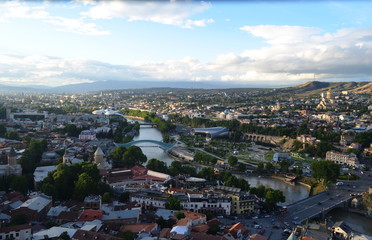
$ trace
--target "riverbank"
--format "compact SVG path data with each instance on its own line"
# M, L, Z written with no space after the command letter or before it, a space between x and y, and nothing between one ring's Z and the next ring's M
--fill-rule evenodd
M143 121L146 120L142 117L134 116L127 115L122 116L125 118L139 120Z

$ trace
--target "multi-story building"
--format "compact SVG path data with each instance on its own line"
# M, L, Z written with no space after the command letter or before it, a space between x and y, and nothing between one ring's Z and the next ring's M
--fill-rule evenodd
M231 199L228 197L221 197L213 196L203 197L202 194L189 194L185 195L181 194L175 197L180 200L181 205L184 209L189 211L201 213L208 212L212 212L218 214L230 215L231 211ZM148 209L161 208L165 208L165 204L169 201L169 196L165 195L149 193L136 193L131 195L131 201L135 201L140 204L141 204L143 208Z
M97 139L96 137L96 133L92 131L88 130L83 130L79 135L79 140L87 141L91 140L95 140Z
M231 213L234 214L249 214L253 212L254 210L256 199L254 195L230 195L232 201L231 202Z
M0 239L5 239L24 240L31 240L32 238L31 224L24 224L22 225L18 225L1 228L0 229Z
M200 196L196 196L191 194L187 194L187 198L181 200L181 204L185 210L202 213L207 212L218 214L230 215L231 211L231 199L228 197L210 196L206 197Z
M354 154L345 154L332 151L328 151L326 154L326 160L328 160L338 164L345 165L353 167L357 167L356 166L359 162L357 156Z

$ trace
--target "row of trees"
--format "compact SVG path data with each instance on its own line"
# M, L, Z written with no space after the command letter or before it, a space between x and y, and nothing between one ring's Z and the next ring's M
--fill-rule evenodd
M82 163L70 165L64 164L59 164L56 170L48 174L47 178L45 178L41 184L40 188L42 192L48 195L53 197L53 199L64 200L72 199L79 200L83 200L87 196L93 194L103 195L106 192L111 192L109 185L100 181L101 177L99 174L99 171L94 163L88 162L82 162Z
M164 132L168 132L174 129L176 127L172 123L161 118L157 116L156 115L156 114L146 111L134 110L126 108L126 109L121 110L121 114L122 113L125 115L135 116L144 118L145 121L155 123L160 131L164 133Z
M217 158L205 153L200 151L196 151L195 155L194 156L194 161L205 165L212 165L216 164L217 160Z

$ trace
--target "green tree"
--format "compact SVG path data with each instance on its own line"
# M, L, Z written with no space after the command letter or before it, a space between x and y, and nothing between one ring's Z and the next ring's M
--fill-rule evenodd
M228 162L230 165L231 166L235 166L238 162L238 158L234 156L233 157L232 155L228 157Z
M170 135L166 134L164 134L163 137L163 142L168 143L169 143L171 139L170 140Z
M105 203L110 203L111 201L111 196L109 192L105 192L102 197L102 202Z
M175 215L178 220L179 220L186 217L184 213L182 212L176 212L176 214Z
M135 238L135 236L133 232L129 231L123 231L125 232L120 232L118 236L119 236L120 239L129 240L134 240Z
M167 173L168 169L166 163L162 161L158 160L154 158L153 158L149 160L146 166L146 168L147 168L154 171L165 173Z
M0 137L4 137L6 132L6 129L4 125L2 124L0 124Z
M218 234L216 233L220 231L220 230L219 226L214 224L215 225L211 225L207 232L209 234L214 235Z
M175 210L182 210L182 206L180 200L176 199L178 198L170 197L166 203L165 202L165 207L166 209Z
M263 162L259 162L257 166L257 170L258 172L262 172L264 169L264 163Z
M267 162L265 168L268 172L269 170L269 172L274 170L275 169L274 165L270 162Z
M120 194L119 199L120 202L124 202L124 203L129 201L130 197L130 192L124 192Z
M95 192L95 186L96 186L93 179L86 173L83 173L79 175L77 182L75 182L75 187L73 197L74 195L74 199L81 200L79 201L84 200L85 197Z
M26 178L27 177L21 176L12 176L11 183L11 187L13 190L21 192L21 193L26 194L28 189L28 182Z
M313 177L317 179L317 180L321 180L325 182L323 183L335 182L340 174L340 167L338 164L334 163L331 161L317 161L313 163L312 162L311 168L313 172Z

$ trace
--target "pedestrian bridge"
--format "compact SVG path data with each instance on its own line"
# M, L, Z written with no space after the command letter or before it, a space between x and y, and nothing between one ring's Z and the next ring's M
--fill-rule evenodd
M136 140L138 141L133 141L126 143L115 143L116 146L122 146L129 147L135 145L137 145L143 143L152 143L165 150L167 150L173 147L175 145L171 143L165 143L160 141L152 140Z

